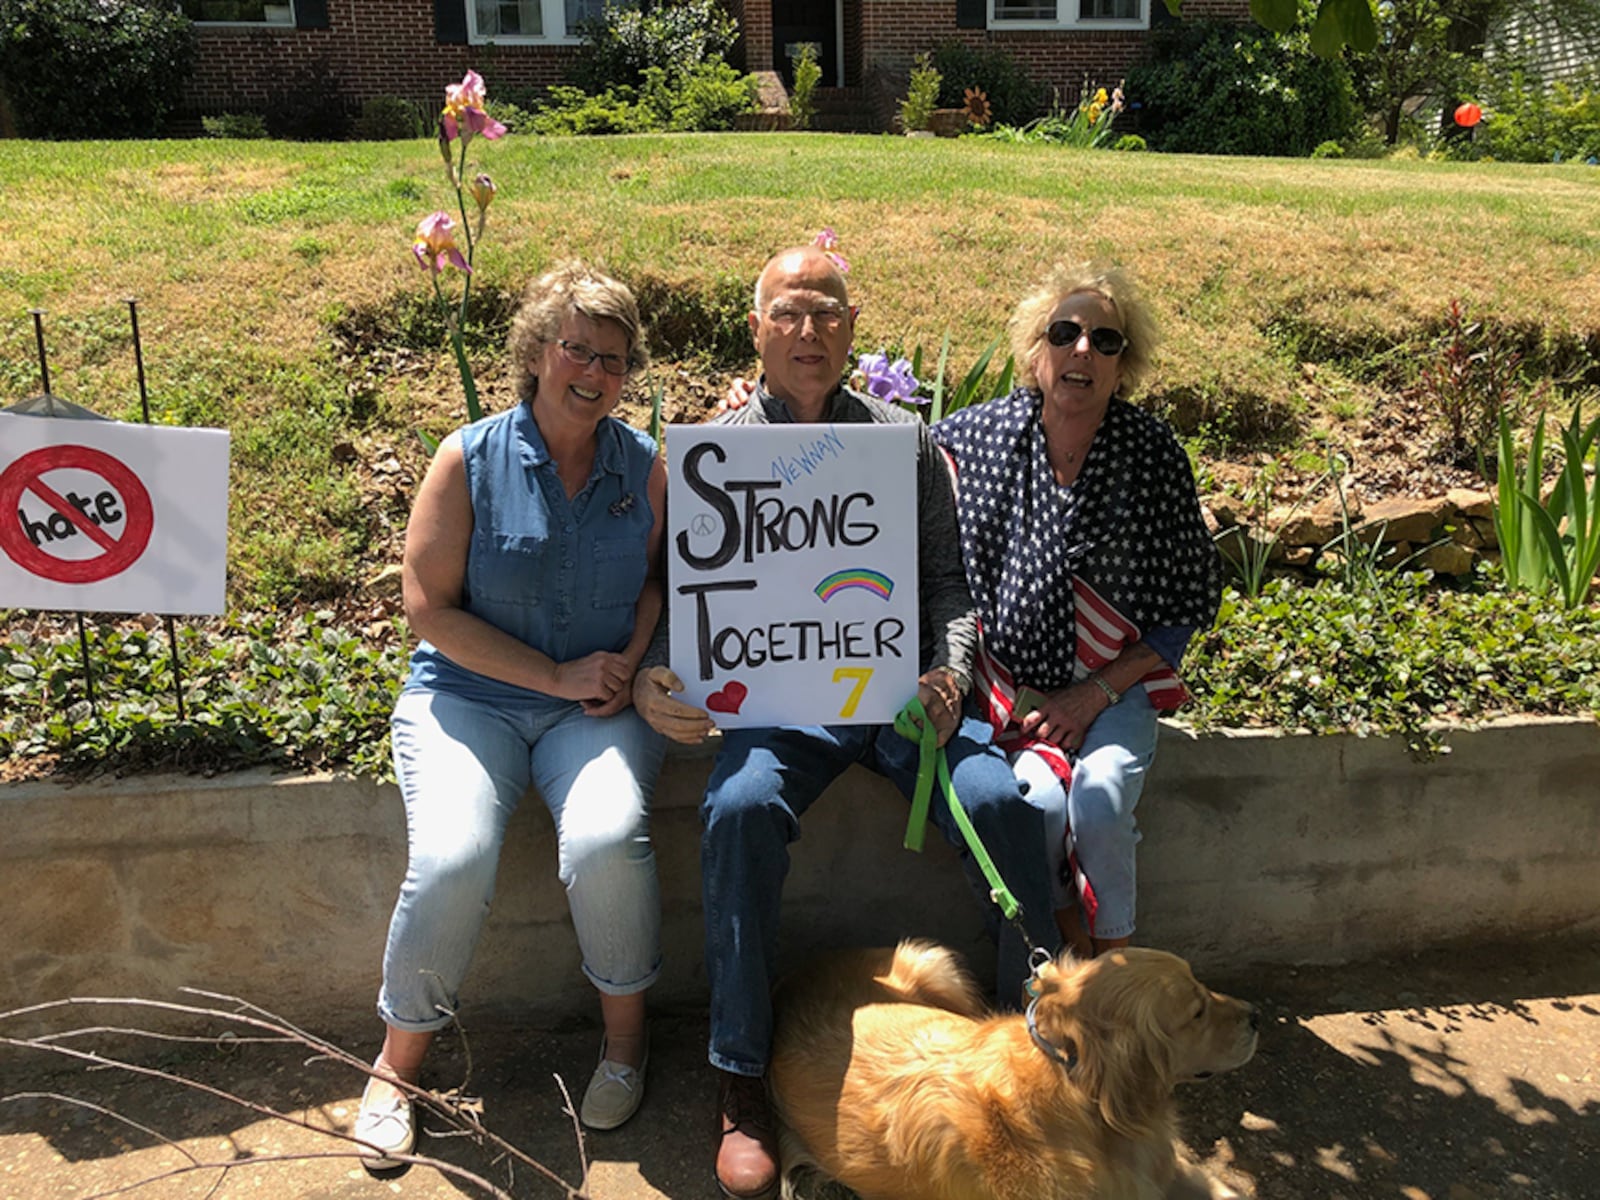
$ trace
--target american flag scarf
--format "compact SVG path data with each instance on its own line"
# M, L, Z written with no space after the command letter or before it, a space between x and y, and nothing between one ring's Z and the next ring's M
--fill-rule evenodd
M1114 397L1077 478L1068 488L1057 485L1047 457L1039 391L1021 388L1004 397L959 411L932 427L935 440L947 451L957 475L957 501L963 559L983 630L978 692L999 737L1004 735L1021 683L1042 692L1057 689L1109 663L1144 631L1166 625L1208 628L1216 616L1221 583L1220 560L1201 516L1187 456L1164 421ZM1154 707L1167 712L1185 702L1188 694L1173 669L1162 666L1142 679Z

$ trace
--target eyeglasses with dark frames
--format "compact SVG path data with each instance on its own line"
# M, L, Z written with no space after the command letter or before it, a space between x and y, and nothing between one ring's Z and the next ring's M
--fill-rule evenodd
M577 366L586 367L593 362L598 361L603 371L608 374L621 377L627 374L631 365L628 357L615 354L598 352L583 344L558 338L556 344L569 362Z
M1091 347L1102 356L1115 357L1123 353L1129 342L1123 331L1110 327L1097 327L1087 330ZM1051 323L1047 328L1046 337L1050 344L1059 347L1074 346L1085 332L1085 326L1075 320L1063 319Z

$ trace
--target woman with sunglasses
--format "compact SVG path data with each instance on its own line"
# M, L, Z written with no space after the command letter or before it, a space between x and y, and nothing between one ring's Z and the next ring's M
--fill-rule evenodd
M1188 698L1176 671L1191 635L1215 620L1221 583L1220 562L1202 519L1187 456L1166 424L1126 399L1149 372L1155 325L1121 268L1081 264L1056 267L1019 303L1008 325L1019 387L1009 395L955 413L932 428L954 464L964 564L982 625L974 692L1033 801L1046 811L1059 882L1057 921L1068 944L1084 957L1128 943L1135 925L1135 807L1156 748L1156 713L1176 708Z
M391 1080L414 1083L434 1032L452 1022L458 992L490 902L506 823L531 783L554 817L560 867L586 975L599 992L604 1032L601 1059L582 1101L581 1119L593 1129L620 1126L640 1105L647 1052L644 995L661 967L659 889L648 825L649 800L665 744L630 707L632 678L660 613L665 470L653 440L610 416L628 375L647 361L637 305L628 287L582 264L568 262L531 283L514 320L509 343L519 404L449 435L433 458L411 511L403 564L404 609L419 643L392 719L394 761L407 816L409 862L387 938L378 1008L387 1032L354 1128L379 1168L414 1148L412 1102Z

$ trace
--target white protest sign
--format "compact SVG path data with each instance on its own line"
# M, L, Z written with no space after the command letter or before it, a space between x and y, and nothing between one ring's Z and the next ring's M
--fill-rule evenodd
M115 422L0 414L0 607L170 614L216 614L224 611L229 438L226 430L156 427Z
M667 568L673 669L686 684L683 700L708 710L721 728L793 724L889 723L917 690L919 647L917 582L916 429L911 425L790 425L672 425L666 434L670 463Z

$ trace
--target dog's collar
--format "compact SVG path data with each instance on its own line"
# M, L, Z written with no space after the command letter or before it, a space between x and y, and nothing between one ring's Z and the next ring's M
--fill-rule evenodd
M1071 1048L1065 1053L1042 1035L1037 1027L1036 1012L1041 997L1035 996L1030 1001L1026 1010L1026 1025L1031 1039L1042 1052L1056 1063L1066 1072L1070 1074L1077 1064L1077 1056L1075 1048Z

